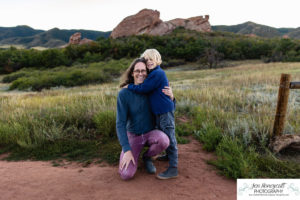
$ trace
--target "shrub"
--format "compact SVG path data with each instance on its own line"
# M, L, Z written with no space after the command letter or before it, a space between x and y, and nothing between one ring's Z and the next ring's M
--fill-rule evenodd
M261 177L278 178L299 178L300 176L300 168L299 164L291 162L285 161L280 160L274 157L271 153L267 153L267 154L259 156L255 161L255 165L257 165Z
M179 136L177 133L175 134L176 138L178 144L186 144L190 142L191 141L187 138Z
M250 178L257 177L257 167L253 163L258 155L254 150L250 148L249 151L246 151L241 143L238 139L233 139L228 136L224 136L216 149L216 153L218 157L216 161L211 161L210 163L214 164L217 168L221 170L223 174L227 176L235 179L240 178Z
M77 86L96 83L102 83L112 81L115 77L120 75L129 65L129 60L123 59L119 61L114 60L106 62L94 63L87 65L78 65L70 67L58 67L51 70L34 70L18 72L5 76L4 80L12 82L8 90L15 90L13 89L23 90L27 90L40 91L43 89L49 89L52 87L62 86L69 87Z
M18 79L19 78L26 76L27 74L23 72L19 72L21 73L15 73L5 76L2 80L3 83L10 83Z
M116 129L116 113L113 111L108 110L108 111L101 112L95 115L93 119L94 123L96 124L97 132L100 136L102 136L107 139L112 138L116 139L117 138Z
M155 36L143 35L126 37L114 39L110 38L100 39L98 41L88 45L70 45L63 49L48 49L43 51L33 50L19 50L15 48L0 51L0 73L11 73L23 68L33 67L38 68L51 68L63 65L68 66L77 63L87 63L104 61L108 58L117 59L139 57L142 52L147 48L156 48L163 55L166 66L173 65L183 62L200 60L204 61L212 67L216 67L220 60L229 60L259 59L262 57L267 61L298 61L300 56L299 50L299 41L292 39L282 39L276 38L272 39L262 38L251 38L242 35L224 32L204 33L178 28L170 34L162 36Z
M209 122L207 123L203 123L201 129L197 131L195 131L195 136L196 134L197 139L203 143L203 148L208 151L214 151L218 145L222 138L222 136L221 129L217 127L216 126L214 122Z
M122 149L118 141L116 140L111 140L113 141L108 141L101 144L100 154L101 158L102 158L108 162L108 163L112 164L116 164L119 160L120 153L122 150Z

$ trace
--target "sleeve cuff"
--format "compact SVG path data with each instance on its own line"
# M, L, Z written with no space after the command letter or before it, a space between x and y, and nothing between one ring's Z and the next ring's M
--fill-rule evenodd
M130 145L125 145L122 149L124 153L130 150L131 150L131 149Z

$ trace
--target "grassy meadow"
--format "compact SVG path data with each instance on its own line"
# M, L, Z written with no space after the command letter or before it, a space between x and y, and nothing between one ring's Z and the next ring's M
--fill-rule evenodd
M176 108L176 135L179 143L188 143L187 136L192 135L203 143L204 150L216 152L217 159L208 162L218 168L221 173L229 177L236 178L268 177L275 178L300 178L300 166L294 161L282 161L270 152L267 147L271 133L276 110L278 87L281 73L287 73L292 74L292 81L300 81L300 63L280 63L240 62L233 67L214 69L195 70L197 64L193 63L166 70L171 85L177 101ZM116 137L115 126L116 98L119 90L117 79L113 82L109 83L68 88L61 87L39 92L21 92L16 90L8 91L9 84L0 83L0 153L11 152L7 160L30 159L39 160L64 159L77 160L86 162L106 160L110 163L116 163L121 149ZM288 114L284 133L290 134L300 133L300 90L290 90Z

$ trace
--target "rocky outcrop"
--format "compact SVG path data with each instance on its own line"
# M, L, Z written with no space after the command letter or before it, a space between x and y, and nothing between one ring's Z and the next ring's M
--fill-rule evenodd
M285 39L286 39L290 38L289 35L286 34L281 37Z
M149 34L150 35L164 35L169 33L173 31L177 27L183 27L186 29L193 30L201 32L211 32L211 27L209 21L209 17L208 15L189 18L187 19L174 19L169 21L163 22L160 18L160 12L148 9L143 9L135 15L130 16L125 18L111 33L110 37L115 38L133 35Z
M77 32L75 33L71 36L70 36L68 45L77 45L88 44L94 41L86 38L81 39L81 33L79 32Z
M211 31L211 27L209 21L209 15L205 15L204 19L203 16L193 17L186 19L176 19L169 21L169 22L173 24L177 27L180 26L185 28L186 29L193 30L201 32L209 32Z
M158 11L144 9L135 15L129 16L124 19L112 32L110 36L110 37L115 38L125 36L134 35L138 34L149 33L149 31L162 22L159 18L160 14Z
M252 33L250 34L244 34L247 36L251 38L253 38L257 37L257 35Z

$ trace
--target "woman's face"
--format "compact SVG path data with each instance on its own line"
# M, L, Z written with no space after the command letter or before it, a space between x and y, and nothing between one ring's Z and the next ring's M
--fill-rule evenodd
M137 85L143 83L146 77L147 77L147 73L146 66L143 62L138 62L135 66L132 75L134 79L134 84Z

